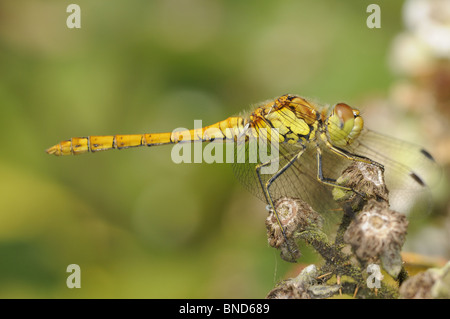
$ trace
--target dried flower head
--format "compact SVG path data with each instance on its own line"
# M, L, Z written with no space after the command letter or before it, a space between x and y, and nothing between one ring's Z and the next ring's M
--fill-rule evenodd
M439 298L446 299L450 298L450 262L449 262L441 268L432 268L427 270L407 279L401 286L399 292L401 297L407 299L422 299Z
M401 297L405 299L429 299L433 298L431 291L438 278L438 276L432 272L425 271L407 279L401 286L399 292Z
M316 265L310 265L303 269L297 277L282 281L273 289L269 293L266 298L269 299L320 299L327 298L335 294L339 291L340 285L328 285L318 284L317 281L318 271Z
M273 247L281 250L282 258L288 261L292 261L300 256L300 253L293 237L296 232L300 232L309 228L318 228L322 227L322 217L316 212L306 203L302 200L283 197L275 201L275 209L281 224L284 229L286 238L288 239L288 243L286 243L282 230L277 220L275 213L271 210L266 220L266 225L269 245Z
M270 291L266 298L269 299L309 299L311 298L307 290L309 286L313 285L316 281L317 273L318 273L316 265L309 265L303 269L297 277L288 279L283 281L276 285L276 287Z
M311 299L311 298L306 289L303 283L291 279L282 282L275 287L275 288L270 291L266 297L266 299Z
M355 191L359 193L365 196L364 201L372 198L378 200L388 201L389 197L389 193L385 184L383 170L378 166L358 161L355 161L343 171L341 175L337 180L337 184L353 189L354 191L347 190L341 188L335 187L332 192L334 199L341 202L346 201L351 202L351 206L356 210L364 203L363 198L354 192Z
M406 216L389 209L387 202L379 202L371 199L364 207L351 223L344 235L344 241L352 246L355 253L360 259L364 260L393 254L398 255L399 251L405 240L406 233L408 222Z

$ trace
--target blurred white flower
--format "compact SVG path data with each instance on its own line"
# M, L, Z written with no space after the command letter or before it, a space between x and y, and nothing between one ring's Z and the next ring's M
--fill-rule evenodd
M400 34L394 39L390 59L390 65L395 72L412 76L422 73L428 69L435 59L450 59L450 0L407 0L403 8L403 18L407 31Z
M405 24L409 31L415 35L428 46L436 57L446 58L450 58L450 1L446 0L409 0L405 2L403 14Z

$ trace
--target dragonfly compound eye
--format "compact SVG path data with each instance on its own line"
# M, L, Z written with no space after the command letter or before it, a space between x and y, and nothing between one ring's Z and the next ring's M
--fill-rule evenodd
M360 115L358 110L352 108L344 103L339 103L334 107L333 111L327 120L326 127L327 125L327 132L330 142L334 145L343 147L347 145L352 143L354 139L358 137L364 125L362 117Z

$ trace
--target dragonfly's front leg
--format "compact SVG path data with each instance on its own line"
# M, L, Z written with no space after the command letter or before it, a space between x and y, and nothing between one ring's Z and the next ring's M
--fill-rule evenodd
M367 157L351 153L343 149L337 147L332 144L328 141L326 141L326 146L332 151L336 154L340 156L353 161L357 161L377 166L378 167L383 171L384 171L384 166L378 162L374 161ZM317 148L319 149L318 145Z
M335 179L324 177L322 167L322 152L319 146L316 146L317 154L317 179L322 183L330 186L339 188L344 190L351 191L357 194L363 198L366 198L366 194L363 194L350 187L348 187L338 184ZM365 157L349 153L341 149L330 146L331 150L337 154L346 158L353 161L358 161L366 163L377 166L384 172L384 166Z

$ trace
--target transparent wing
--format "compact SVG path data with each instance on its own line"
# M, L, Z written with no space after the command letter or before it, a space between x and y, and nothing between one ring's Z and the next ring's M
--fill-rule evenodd
M326 224L334 224L340 215L340 207L332 198L331 187L320 182L317 178L318 165L317 160L317 152L315 143L297 144L281 144L274 147L273 142L270 146L264 143L266 137L263 133L259 133L260 140L244 138L238 139L237 148L242 150L236 152L236 160L233 166L233 170L238 180L252 193L267 203L262 187L268 181L275 178L268 189L273 202L284 196L301 199L310 205L315 210L324 216ZM351 161L336 155L322 145L322 163L324 176L336 179L345 167L351 164ZM261 171L261 174L257 175L257 166L264 163L270 163L268 172ZM249 161L252 157L251 153L257 151L258 155L252 155L257 161ZM264 153L267 149L268 156L261 156L260 151ZM296 155L301 154L296 160Z
M402 212L407 212L413 207L416 202L420 202L421 210L425 210L429 211L432 201L430 188L438 184L441 174L441 169L428 152L420 146L412 143L407 142L366 129L365 128L358 139L344 149L354 154L365 156L381 164L385 167L385 178L386 184L390 192L390 203L392 208Z

